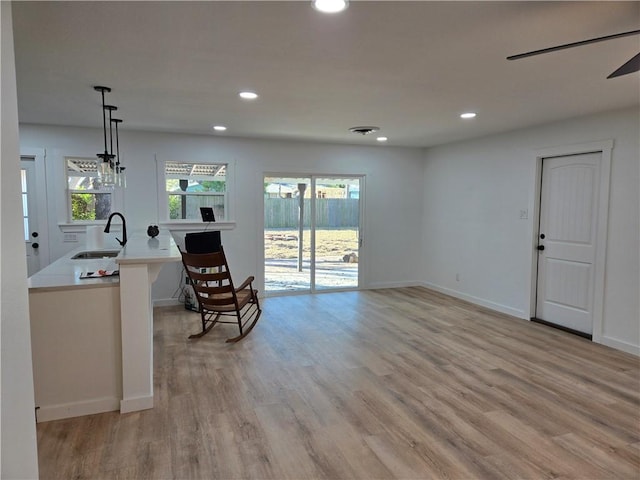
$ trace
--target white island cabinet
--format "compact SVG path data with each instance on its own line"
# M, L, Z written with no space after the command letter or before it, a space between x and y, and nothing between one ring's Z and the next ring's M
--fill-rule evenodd
M153 313L151 301L151 287L164 263L180 261L180 254L170 234L166 233L154 239L134 235L115 258L72 260L72 256L85 249L75 250L29 278L29 295L35 400L38 422L116 410L123 413L153 407L153 349L152 339ZM117 270L120 276L84 279L79 278L84 271Z

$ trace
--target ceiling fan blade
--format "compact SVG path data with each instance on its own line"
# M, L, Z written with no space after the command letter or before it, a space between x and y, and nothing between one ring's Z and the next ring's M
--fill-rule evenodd
M609 79L636 72L640 70L640 53L639 53L612 73L607 77Z
M627 36L636 35L640 34L640 30L634 30L630 31L614 34L575 42L556 46L528 52L507 57L507 60L515 60L566 49L598 42L610 40Z

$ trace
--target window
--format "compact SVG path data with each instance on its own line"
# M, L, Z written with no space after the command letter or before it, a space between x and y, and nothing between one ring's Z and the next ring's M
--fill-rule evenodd
M97 167L98 159L72 158L66 157L66 167L69 213L70 222L85 221L106 220L112 210L113 190L103 187L97 173Z
M22 196L23 216L24 238L27 243L30 239L29 230L30 232L29 222L28 195L27 170L23 168L21 170L21 184Z
M184 220L201 221L200 207L212 207L217 222L227 220L228 209L227 204L227 164L210 164L179 162L166 162L164 167L166 196L168 204L168 220Z

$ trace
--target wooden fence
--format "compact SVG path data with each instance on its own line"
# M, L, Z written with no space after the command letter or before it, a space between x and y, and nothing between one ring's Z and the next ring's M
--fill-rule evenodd
M359 224L359 199L344 199L326 198L324 199L316 199L316 228L357 228ZM264 216L265 228L298 228L299 208L299 200L295 198L265 198L265 212ZM309 199L304 199L304 227L310 227L311 212Z

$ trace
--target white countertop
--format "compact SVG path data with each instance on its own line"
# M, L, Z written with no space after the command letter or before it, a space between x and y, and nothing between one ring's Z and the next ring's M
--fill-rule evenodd
M181 260L181 254L170 233L166 232L162 232L156 238L149 238L148 236L134 235L122 249L120 253L115 259L116 263L120 264L141 263L161 263Z
M51 289L111 287L119 285L119 277L115 276L99 278L79 279L81 274L88 271L109 270L119 270L119 265L141 263L159 263L181 261L181 255L170 233L163 232L157 237L152 239L144 235L133 235L115 258L93 259L78 259L74 260L70 258L80 252L87 251L114 250L113 248L93 249L82 247L76 249L57 260L27 279L29 290L42 289Z

